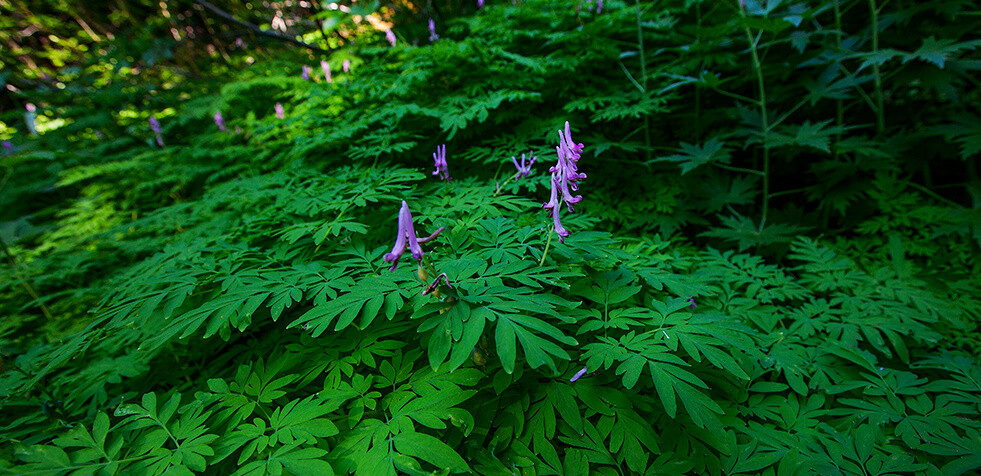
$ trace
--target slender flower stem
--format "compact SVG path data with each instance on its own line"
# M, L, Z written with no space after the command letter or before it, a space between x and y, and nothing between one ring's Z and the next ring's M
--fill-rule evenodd
M882 81L879 64L874 62L873 69L875 89L876 107L877 134L882 135L885 125L883 102ZM873 55L878 54L878 13L879 13L875 0L869 0L869 4L871 16L872 43Z
M769 192L770 184L769 177L770 163L769 144L768 140L769 130L766 102L767 103L762 68L757 48L758 36L755 40L748 26L743 28L750 46L750 51L757 80L761 118L763 149L763 169L762 173L763 181L763 198L762 211L760 225L761 231L766 221L769 202ZM746 15L741 8L739 13Z
M539 265L539 267L543 266L546 257L550 246L554 229L554 225L550 230L548 234L548 238L546 244L546 246L543 252Z
M498 187L493 196L498 196L503 189L510 181L514 179L514 176L511 176L502 184Z

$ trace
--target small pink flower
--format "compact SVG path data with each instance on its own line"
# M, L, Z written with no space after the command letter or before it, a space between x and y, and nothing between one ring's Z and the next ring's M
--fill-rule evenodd
M283 106L280 103L276 103L275 107L274 108L276 117L281 120L285 118L284 110Z
M347 73L350 69L351 63L349 59L345 59L342 64L342 68L343 72Z
M387 40L390 44L392 47L396 46L396 37L394 33L391 29L387 29L385 35Z
M328 83L332 83L332 80L330 66L328 62L322 59L320 63L322 70L324 74L325 80Z

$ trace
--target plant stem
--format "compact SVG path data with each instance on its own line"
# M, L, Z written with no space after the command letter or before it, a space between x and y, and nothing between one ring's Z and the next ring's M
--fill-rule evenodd
M839 0L834 0L835 26L837 33L835 36L837 49L841 50L842 22L841 23L842 18ZM836 99L836 125L840 129L843 124L844 118L844 111L842 99ZM837 161L839 153L838 149L838 145L841 141L842 133L840 130L836 134L833 155L835 161Z
M873 69L875 89L876 107L877 133L879 136L883 133L885 125L884 118L882 83L879 64L873 62ZM877 54L878 50L878 11L875 0L869 0L869 4L871 13L872 44L873 54Z
M763 181L763 199L760 229L762 230L767 218L769 201L769 192L770 184L769 179L770 161L768 137L769 127L767 113L765 88L761 64L757 49L758 36L755 41L749 27L744 27L745 34L750 45L750 51L757 80L761 120L763 148L763 169L762 173ZM745 15L742 9L740 9L741 14Z
M554 224L549 232L548 237L545 248L542 255L539 265L539 267L543 266L546 257L550 246L554 229ZM553 210L553 212L557 212L557 210Z
M641 75L640 83L643 90L642 92L646 95L647 87L647 83L646 64L644 48L642 20L641 7L640 0L636 0L636 13L638 46ZM646 154L646 158L649 162L651 159L649 117L645 115L644 120Z

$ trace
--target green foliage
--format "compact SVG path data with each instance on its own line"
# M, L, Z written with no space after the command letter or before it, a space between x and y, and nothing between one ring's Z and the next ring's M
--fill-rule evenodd
M233 49L209 30L215 59L168 39L170 19L137 2L116 2L110 24L132 23L133 39L91 39L64 4L46 1L32 17L49 36L65 30L66 46L37 52L38 71L1 72L21 100L39 104L39 136L19 132L24 108L0 114L0 135L15 147L0 157L0 233L5 261L0 272L0 471L18 474L409 474L764 474L966 474L981 468L980 452L981 187L976 168L979 140L978 42L969 36L981 26L966 2L605 2L530 0L520 4L490 1L479 12L469 3L347 5L295 13L302 40L327 50L335 81L302 81L299 68L315 60L286 43ZM567 119L585 150L578 167L587 174L575 212L559 212L571 235L559 244L541 207L549 188L556 131ZM418 263L406 254L393 272L382 258L392 244L403 199L420 238L443 228ZM445 142L452 182L431 177L431 152ZM539 158L531 175L515 179L509 157L530 151ZM58 77L69 89L34 84L77 51L80 59ZM230 12L253 22L262 14L231 1ZM156 147L149 116L160 119L165 147ZM425 41L427 18L436 18L440 40ZM395 47L376 28L394 19ZM210 118L220 109L230 130L220 133Z

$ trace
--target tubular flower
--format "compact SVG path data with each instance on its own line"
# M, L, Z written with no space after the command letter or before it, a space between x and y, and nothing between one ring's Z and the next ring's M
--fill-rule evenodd
M392 264L390 271L395 271L399 260L408 245L412 255L420 264L424 255L421 245L436 238L445 228L443 227L438 228L433 234L425 238L418 238L415 232L412 217L406 202L402 200L402 206L399 213L398 220L398 230L395 244L392 251L384 255L384 261Z
M483 0L477 0L478 9L482 9L484 7L485 1Z
M151 128L155 135L155 140L159 147L163 147L164 145L162 137L162 129L160 124L158 120L154 116L150 116L148 120Z
M214 116L214 120L220 131L225 132L227 131L226 125L224 120L220 112L216 112Z
M325 80L328 83L332 83L332 80L330 66L328 62L322 59L320 63L321 64L321 68L324 74Z
M305 65L302 66L302 71L301 76L303 80L310 80L310 70L309 66Z
M445 144L437 147L437 152L433 154L435 170L431 175L439 175L442 180L448 181L452 180L448 173L446 157L446 145Z
M559 241L564 243L564 238L570 234L561 224L559 216L560 194L570 213L574 211L573 204L577 203L584 198L580 195L573 196L571 192L578 191L578 181L586 177L586 174L577 172L577 163L584 147L582 143L577 144L572 140L570 124L566 120L564 132L559 130L560 144L556 148L558 159L556 165L550 168L551 176L551 191L550 200L541 206L552 216L556 232L559 236Z
M4 150L4 151L8 152L12 152L14 147L13 148L13 144L9 141L3 141L0 144Z
M283 107L280 103L276 103L275 107L274 108L276 117L281 120L285 118L284 108Z
M396 46L396 37L394 33L391 29L387 29L385 33L386 38L392 47Z
M438 34L436 32L435 24L433 19L431 17L428 22L428 27L430 32L429 41L433 42L439 38Z
M345 59L342 63L342 68L343 72L347 73L350 69L351 63L349 59Z
M518 172L514 178L516 179L527 176L531 171L531 167L537 159L537 157L532 155L532 152L529 152L528 156L531 157L531 161L526 163L526 155L524 154L521 155L521 160L520 165L517 160L516 157L512 156L512 160Z

